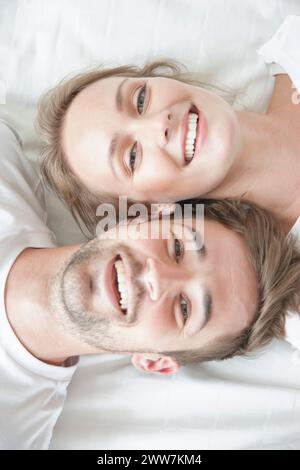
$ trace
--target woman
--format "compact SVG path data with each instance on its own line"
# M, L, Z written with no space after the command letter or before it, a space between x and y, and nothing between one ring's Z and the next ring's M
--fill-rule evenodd
M222 98L209 89L187 79L174 62L153 62L142 68L126 66L108 70L97 70L79 75L60 84L42 99L39 109L39 124L45 140L42 169L45 179L66 203L78 221L82 220L92 232L96 222L96 207L102 202L117 202L120 195L125 195L133 201L158 202L169 202L200 196L207 199L226 198L240 199L257 204L271 212L288 231L293 226L300 213L300 194L298 190L300 183L300 106L295 105L293 85L289 75L281 73L276 76L275 88L267 113L237 112ZM170 66L171 73L162 72L161 66Z

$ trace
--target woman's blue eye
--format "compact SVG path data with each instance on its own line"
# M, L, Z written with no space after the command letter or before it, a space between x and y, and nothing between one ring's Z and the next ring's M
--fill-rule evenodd
M146 89L146 85L144 85L142 89L140 91L138 95L137 103L137 107L139 114L141 114L143 110L144 106L145 95ZM142 106L142 110L140 113L140 106Z
M187 302L181 295L180 300L180 307L182 315L184 320L184 324L185 324L189 317L189 307Z
M137 143L135 143L130 152L129 157L129 166L132 173L134 173L135 169L136 157L136 149Z
M183 255L184 251L182 242L179 239L175 238L174 240L174 244L175 258L177 263L179 263Z

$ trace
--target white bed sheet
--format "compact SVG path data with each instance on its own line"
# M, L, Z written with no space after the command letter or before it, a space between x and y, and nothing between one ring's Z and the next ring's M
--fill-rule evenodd
M0 0L0 114L8 119L21 135L27 155L34 161L38 160L39 145L32 123L37 99L42 92L67 74L91 65L101 63L112 65L127 63L143 64L147 59L155 57L169 57L181 60L196 74L207 81L214 77L217 82L238 91L233 97L233 106L238 109L266 112L275 81L263 60L255 52L277 29L287 14L300 14L299 0L129 0L10 0ZM77 372L70 386L65 408L54 431L52 448L145 449L195 449L300 448L300 359L286 343L274 341L259 357L251 360L238 358L222 363L210 363L185 368L177 376L164 378L139 374L130 364L128 357L110 355L82 358ZM84 239L67 213L53 196L48 194L49 222L60 244L73 243Z

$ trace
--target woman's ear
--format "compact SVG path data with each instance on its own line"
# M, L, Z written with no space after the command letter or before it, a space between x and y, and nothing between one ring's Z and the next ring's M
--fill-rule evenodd
M144 353L146 354L134 354L131 359L131 361L135 368L143 372L150 373L156 373L162 375L170 375L175 373L180 369L180 364L174 359L168 356L162 356L158 354L150 354Z

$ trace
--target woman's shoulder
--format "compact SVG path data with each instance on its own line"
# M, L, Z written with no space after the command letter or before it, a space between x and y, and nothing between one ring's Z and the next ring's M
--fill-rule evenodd
M271 38L264 44L257 51L264 59L267 64L269 64L271 74L275 75L275 83L272 98L268 110L268 114L278 114L282 118L283 114L287 122L291 123L291 130L296 125L295 132L300 133L300 35L300 16L292 15L288 15L279 28Z
M295 89L292 81L289 75L281 73L281 74L276 75L274 89L272 97L267 112L275 114L278 112L282 116L283 111L295 113L295 104L300 104L300 98L298 103L296 103L296 99L297 91L295 94ZM300 106L296 107L300 109Z

